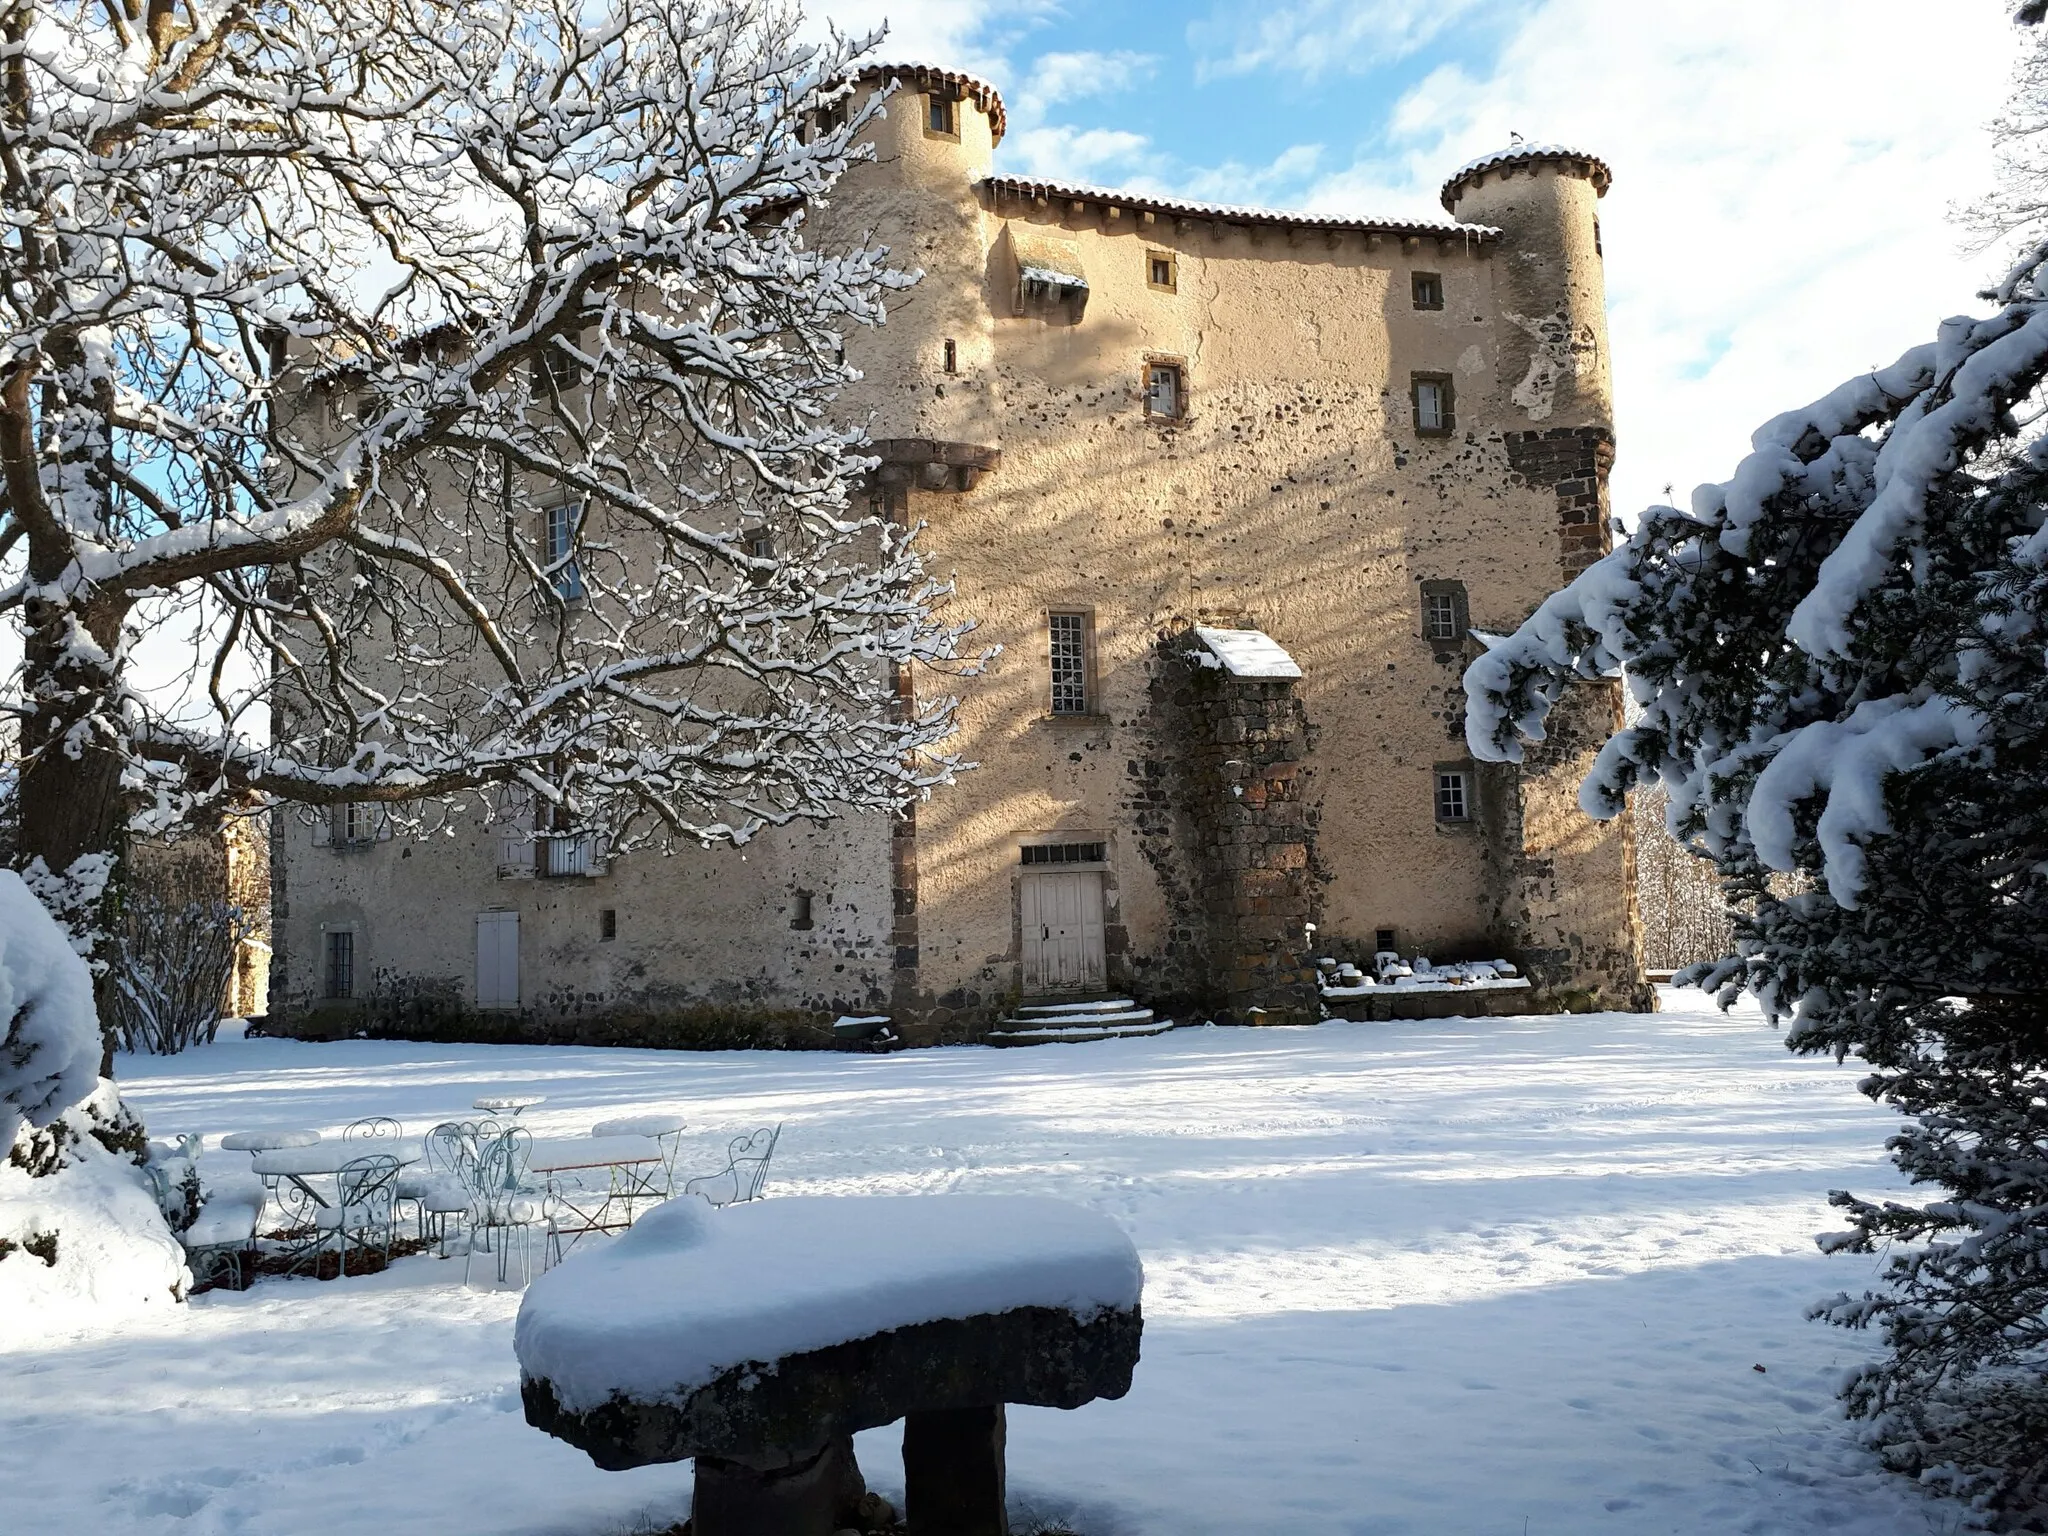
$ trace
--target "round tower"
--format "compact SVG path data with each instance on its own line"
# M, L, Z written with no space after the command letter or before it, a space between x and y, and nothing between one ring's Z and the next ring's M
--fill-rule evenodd
M876 65L860 72L850 106L857 108L893 84L880 116L868 129L877 158L848 170L820 224L828 239L872 239L890 248L892 266L923 271L922 280L890 301L888 325L877 329L850 327L847 356L866 376L841 397L848 418L867 427L888 467L900 464L926 490L965 489L998 448L992 313L986 297L988 240L978 187L990 174L993 149L1005 130L1004 108L995 88L971 76L926 65ZM917 463L918 444L933 444L933 456Z
M1503 418L1540 428L1612 428L1612 382L1605 309L1603 264L1597 206L1612 180L1609 166L1591 153L1552 145L1519 145L1471 161L1451 176L1441 190L1442 205L1460 222L1498 227L1504 236L1495 259L1500 331L1499 383Z

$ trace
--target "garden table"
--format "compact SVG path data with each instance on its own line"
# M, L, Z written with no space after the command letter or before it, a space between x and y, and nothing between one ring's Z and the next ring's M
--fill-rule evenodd
M558 1218L553 1236L560 1257L559 1238L567 1234L573 1242L587 1233L616 1230L632 1225L632 1202L637 1199L663 1200L667 1153L658 1140L644 1135L535 1138L526 1166L544 1177L557 1209L569 1219L566 1225ZM606 1177L603 1189L581 1187L572 1175L604 1169Z
M374 1155L391 1156L402 1166L420 1161L424 1154L424 1137L348 1142L333 1140L261 1150L252 1154L252 1167L273 1189L280 1178L287 1180L320 1208L331 1203L307 1180L337 1174L344 1165L359 1158Z
M545 1095L516 1095L508 1096L488 1095L473 1099L473 1108L493 1113L508 1113L516 1117L526 1108L545 1102Z
M222 1137L220 1144L221 1150L256 1152L313 1146L321 1141L321 1133L314 1130L275 1130L233 1133Z

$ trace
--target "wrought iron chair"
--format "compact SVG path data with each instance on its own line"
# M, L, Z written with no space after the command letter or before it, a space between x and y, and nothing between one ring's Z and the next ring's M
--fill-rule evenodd
M387 1264L395 1220L396 1183L400 1165L394 1155L373 1153L347 1161L337 1173L338 1203L318 1209L312 1218L318 1234L309 1251L314 1259L332 1241L339 1249L340 1273L345 1276L350 1246L361 1252L375 1245Z
M544 1189L532 1184L528 1170L534 1136L527 1128L514 1126L478 1143L468 1217L470 1239L465 1260L464 1283L468 1283L473 1257L479 1247L496 1254L499 1283L507 1279L512 1234L519 1234L522 1259L522 1286L531 1278L531 1236L534 1228L546 1226L551 1204Z
M403 1167L397 1182L396 1200L412 1204L418 1237L423 1244L431 1234L436 1239L441 1257L446 1258L449 1217L461 1218L468 1212L473 1196L472 1169L477 1157L477 1128L473 1123L445 1122L433 1127L425 1137L421 1162Z
M362 1141L396 1141L403 1138L403 1125L396 1119L385 1116L371 1116L357 1119L344 1129L343 1140L346 1145Z
M235 1289L246 1289L251 1282L257 1250L256 1232L267 1195L261 1180L246 1174L204 1181L204 1202L189 1226L179 1234L196 1282L210 1282L226 1271Z
M719 1172L689 1179L682 1188L685 1195L699 1195L716 1208L761 1198L770 1164L782 1127L779 1123L733 1139L729 1146L728 1165Z

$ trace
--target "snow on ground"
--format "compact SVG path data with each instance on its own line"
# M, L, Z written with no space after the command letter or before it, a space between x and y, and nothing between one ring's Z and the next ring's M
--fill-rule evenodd
M1012 1409L1008 1457L1013 1504L1102 1536L1857 1532L1859 1536L1921 1536L1958 1529L1956 1512L1879 1473L1833 1408L1831 1385L1873 1342L1801 1320L1807 1300L1868 1281L1873 1261L1817 1254L1829 1186L1894 1187L1880 1144L1893 1119L1854 1093L1855 1068L1792 1058L1753 1013L1723 1019L1694 994L1671 994L1664 1014L1186 1030L1152 1038L1009 1051L963 1048L878 1056L241 1041L120 1064L125 1091L157 1134L340 1125L373 1110L422 1128L491 1091L547 1094L524 1118L540 1133L574 1133L625 1111L675 1111L691 1120L686 1165L716 1166L726 1138L761 1122L786 1121L769 1194L954 1190L1062 1195L1113 1215L1135 1238L1146 1269L1144 1350L1131 1396L1075 1411ZM0 1356L0 1531L589 1535L678 1519L688 1506L688 1465L607 1474L522 1423L511 1337L516 1292L461 1288L461 1265L418 1257L368 1280L276 1282ZM870 1484L900 1490L896 1434L859 1437Z

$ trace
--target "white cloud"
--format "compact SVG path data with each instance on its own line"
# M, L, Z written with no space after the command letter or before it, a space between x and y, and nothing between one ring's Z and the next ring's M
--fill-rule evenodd
M1424 46L1481 0L1304 0L1277 6L1239 1L1188 27L1189 46L1196 55L1196 79L1201 82L1264 69L1315 77L1329 70L1361 70L1403 58Z
M1756 426L1932 335L1937 318L1971 308L1992 263L1963 253L1949 205L1981 194L1992 175L1986 121L2001 99L2016 40L1999 6L1927 8L1909 0L1724 0L1720 5L1679 7L1600 0L1551 0L1526 16L1491 69L1438 69L1398 103L1384 151L1326 177L1306 194L1319 211L1442 216L1434 192L1448 169L1521 133L1534 140L1570 142L1602 153L1617 177L1602 212L1620 438L1614 504L1625 511L1731 473Z

